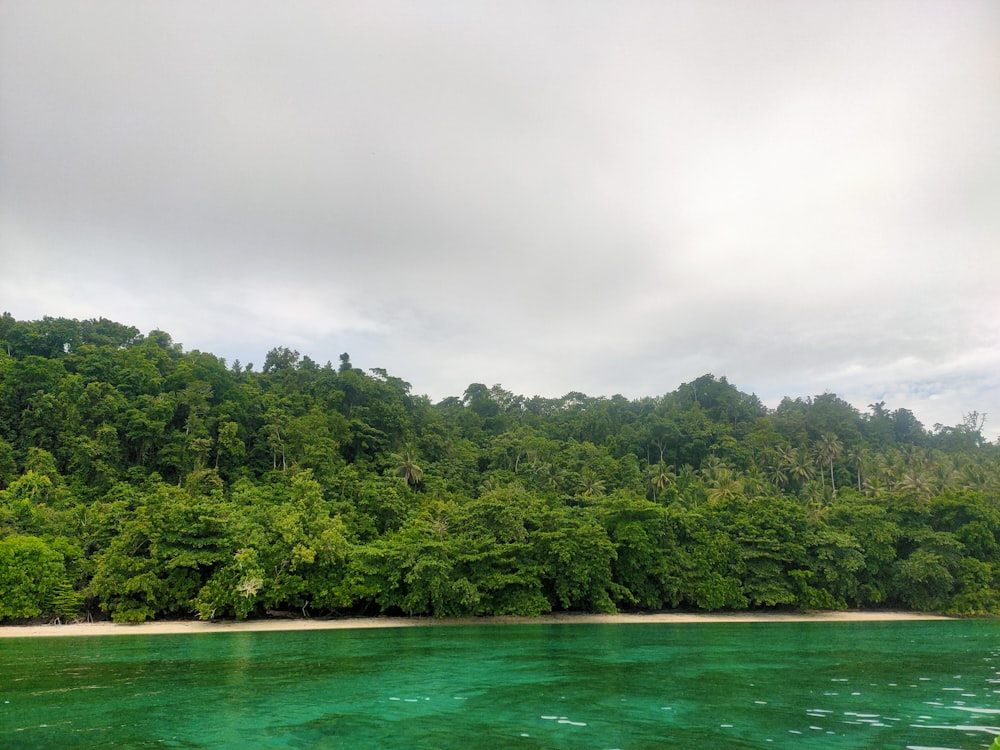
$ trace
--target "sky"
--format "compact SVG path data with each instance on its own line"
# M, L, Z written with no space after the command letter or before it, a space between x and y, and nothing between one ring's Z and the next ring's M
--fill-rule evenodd
M337 2L0 0L0 307L20 319L106 317L148 331L161 328L184 346L260 367L268 350L285 345L322 364L347 351L356 367L386 369L434 400L463 393L470 383L496 384L522 395L657 396L710 372L775 406L783 399L835 393L864 412L874 402L911 410L927 426L960 424L965 412L986 412L986 436L1000 437L1000 4L992 0L685 1Z

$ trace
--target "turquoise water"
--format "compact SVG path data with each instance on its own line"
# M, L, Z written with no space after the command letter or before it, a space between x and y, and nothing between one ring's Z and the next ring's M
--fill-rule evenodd
M526 748L622 748L983 748L1000 732L1000 623L992 621L870 623L776 623L472 626L363 630L0 640L0 748L144 747L189 748Z

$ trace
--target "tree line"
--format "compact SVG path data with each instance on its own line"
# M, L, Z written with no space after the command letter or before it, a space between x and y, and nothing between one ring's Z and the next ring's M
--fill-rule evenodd
M19 321L5 313L0 320L0 621L105 617L125 623L165 617L244 618L280 614L532 615L557 610L616 610L894 607L968 615L1000 612L1000 446L983 440L983 414L967 413L958 425L925 428L912 412L876 402L863 412L833 394L783 400L773 411L720 377L705 375L664 395L633 400L571 393L560 398L526 397L478 383L438 403L412 393L410 384L380 368L358 369L347 354L323 366L289 348L272 349L260 369L198 351L186 351L162 330L148 333L106 319Z

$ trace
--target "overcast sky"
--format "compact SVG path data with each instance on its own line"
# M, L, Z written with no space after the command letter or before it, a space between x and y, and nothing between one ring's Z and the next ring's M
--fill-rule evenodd
M179 2L0 0L0 307L19 319L108 317L147 331L163 328L185 347L261 365L269 348L287 345L323 364L347 350L357 367L384 367L436 401L480 381L526 395L660 395L710 371L775 407L781 398L834 392L864 411L875 401L912 409L925 426L958 424L967 411L988 412L987 434L1000 435L1000 3L991 0L787 2L552 2Z

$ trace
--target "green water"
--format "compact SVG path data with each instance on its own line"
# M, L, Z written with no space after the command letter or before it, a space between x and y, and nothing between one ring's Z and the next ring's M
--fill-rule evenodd
M0 640L0 748L144 747L191 748L494 748L623 748L986 748L1000 729L1000 623L993 621L878 623L787 623L461 626L400 629Z

